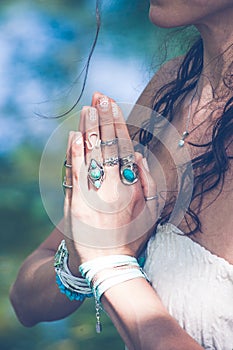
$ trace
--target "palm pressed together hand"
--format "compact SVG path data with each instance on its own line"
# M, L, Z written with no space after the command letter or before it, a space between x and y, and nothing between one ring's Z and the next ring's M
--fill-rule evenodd
M156 192L156 186L140 153L135 153L121 110L114 101L96 92L93 98L91 107L84 107L81 113L79 132L70 132L67 150L67 163L73 166L66 169L66 184L72 185L72 188L67 188L64 208L65 218L65 233L73 239L75 251L79 254L81 263L99 256L113 254L126 254L136 256L151 234L156 220L156 201L145 202L145 197L154 196ZM137 164L138 176L138 181L129 185L122 182L120 159L126 158ZM100 179L92 181L89 175L92 170L103 173Z

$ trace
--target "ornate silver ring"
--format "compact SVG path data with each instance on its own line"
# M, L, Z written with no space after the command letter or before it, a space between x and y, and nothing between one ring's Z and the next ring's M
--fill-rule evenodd
M111 157L104 160L103 165L106 166L114 166L118 164L119 162L119 157L115 156L117 157Z

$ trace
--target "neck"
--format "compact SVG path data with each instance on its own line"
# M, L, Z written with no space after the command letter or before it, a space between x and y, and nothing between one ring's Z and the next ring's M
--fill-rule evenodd
M222 89L223 78L226 73L229 69L230 64L233 62L233 6L224 11L224 10L216 14L204 19L202 23L196 24L196 26L200 33L203 39L204 51L204 60L203 73L200 80L198 89L200 93L205 87L208 91L208 85L212 92L214 87L214 89Z

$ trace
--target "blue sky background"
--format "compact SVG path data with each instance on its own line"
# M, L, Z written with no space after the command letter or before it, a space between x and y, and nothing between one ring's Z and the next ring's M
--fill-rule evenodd
M1 152L8 152L26 139L41 144L50 134L57 122L41 119L35 116L35 111L48 115L55 115L67 109L73 102L80 92L82 77L74 86L73 83L84 65L95 34L95 1L77 1L73 10L72 1L68 1L65 7L65 1L28 1L3 1L0 17L0 41L1 45L0 56L0 124L0 138ZM147 8L146 1L142 8L141 1L128 2L127 6L123 1L102 1L102 25L98 43L92 60L85 93L77 109L86 104L90 103L92 93L97 90L106 93L118 101L130 103L134 103L151 76L150 66L153 54L155 35L154 28L147 18Z

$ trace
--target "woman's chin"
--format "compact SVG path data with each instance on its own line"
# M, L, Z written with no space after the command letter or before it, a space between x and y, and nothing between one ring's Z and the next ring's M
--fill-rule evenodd
M159 10L158 7L152 5L150 6L149 15L150 22L157 26L163 28L169 28L178 26L171 20L169 20L168 16L166 16L161 13L162 11Z

